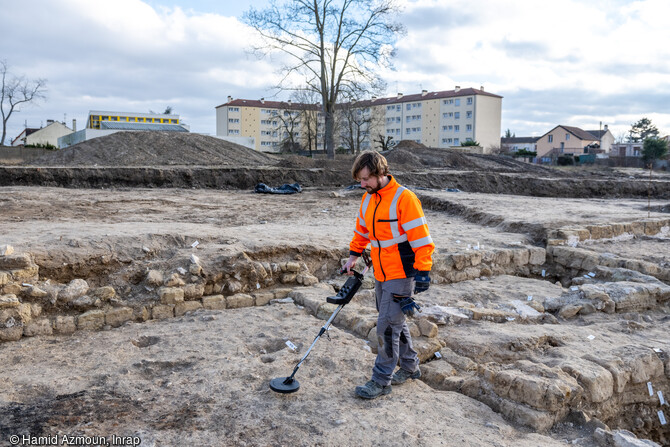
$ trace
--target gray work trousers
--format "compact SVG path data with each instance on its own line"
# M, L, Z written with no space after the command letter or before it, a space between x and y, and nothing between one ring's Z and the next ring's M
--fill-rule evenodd
M377 309L379 313L376 330L378 342L378 351L373 370L372 380L383 386L390 385L393 373L397 364L402 368L412 372L418 368L419 362L417 353L413 348L410 333L406 321L405 316L402 312L399 304L393 301L393 294L407 296L411 295L414 278L401 278L382 282L376 281L375 288Z

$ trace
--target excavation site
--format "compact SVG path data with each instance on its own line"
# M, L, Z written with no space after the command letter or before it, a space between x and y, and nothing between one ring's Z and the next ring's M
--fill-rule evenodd
M270 390L270 379L291 374L337 306L326 301L338 292L348 277L337 273L346 260L363 191L350 177L353 155L338 155L335 160L259 153L209 136L129 131L92 140L23 164L0 165L0 445L36 445L33 438L77 437L95 445L188 446L670 446L670 173L599 167L549 168L499 156L471 155L404 142L384 154L396 179L420 198L435 247L430 289L414 297L423 310L408 322L421 362L422 377L394 387L391 393L370 401L358 398L353 389L369 380L377 349L374 277L368 270L361 288L315 345L296 374L301 389L287 395ZM261 182L271 188L298 182L302 191L294 194L259 194L253 189Z

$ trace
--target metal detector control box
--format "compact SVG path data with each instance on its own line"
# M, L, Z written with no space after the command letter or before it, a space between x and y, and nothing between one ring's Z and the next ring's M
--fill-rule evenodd
M339 305L345 305L349 303L361 286L363 281L363 275L359 273L354 271L354 276L350 277L341 288L336 296L327 297L327 302L332 304Z

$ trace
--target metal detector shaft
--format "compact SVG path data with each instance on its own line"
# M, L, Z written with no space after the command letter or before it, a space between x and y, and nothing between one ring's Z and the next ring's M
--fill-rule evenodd
M301 365L307 357L321 336L327 331L329 326L339 313L344 306L345 305L339 305L328 320L321 329L319 333L315 338L313 342L305 354L296 366L293 371L291 375L287 377L285 383L290 383Z
M351 296L344 300L338 306L328 320L321 329L320 331L305 354L295 367L291 375L285 379L284 384L291 384L297 371L309 354L321 336L327 331L329 327L341 310L350 300ZM360 273L354 271L355 276L361 284L363 277L370 267L372 263L366 253L363 254L366 266L362 272ZM350 291L350 295L355 294L358 289L358 287Z

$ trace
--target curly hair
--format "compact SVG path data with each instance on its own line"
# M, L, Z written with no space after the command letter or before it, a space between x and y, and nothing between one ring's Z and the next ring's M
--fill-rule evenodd
M376 177L388 175L389 172L388 165L386 158L378 152L373 150L369 150L361 153L356 159L351 169L351 173L354 180L358 181L358 175L361 170L367 167L369 170L371 175Z

